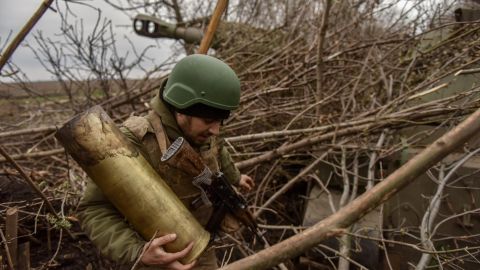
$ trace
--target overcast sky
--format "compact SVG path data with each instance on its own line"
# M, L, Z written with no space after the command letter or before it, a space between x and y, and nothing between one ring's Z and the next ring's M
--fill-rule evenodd
M133 32L132 23L132 19L128 16L134 16L135 12L128 15L111 7L102 0L70 0L73 1L78 1L100 9L104 17L112 21L117 42L117 48L120 55L124 55L130 49L130 45L124 37L128 37L133 43L137 51L141 51L149 45L153 45L154 49L149 50L148 56L153 59L152 61L157 64L161 63L172 54L172 41L163 39L152 39L139 36ZM61 22L59 14L52 11L48 10L28 35L26 39L13 55L10 59L25 72L31 80L50 80L54 79L39 62L29 48L24 47L26 43L36 46L33 35L41 31L43 35L56 40L61 40L62 38L55 35L60 33L60 28ZM6 40L10 41L15 36L44 0L0 0L0 49L5 48ZM93 9L84 5L69 3L70 9L75 13L77 21L83 20L85 29L84 33L90 33L97 19L97 12ZM393 1L400 10L411 2L408 0L403 0L399 1ZM60 9L64 10L65 0L56 0L52 6L56 8L56 4L61 5ZM138 70L130 75L130 77L141 77L142 71ZM425 2L430 2L434 3L441 0L425 0ZM4 77L0 77L0 81L9 81ZM76 20L72 19L68 21L73 24Z
M122 55L131 47L124 37L126 36L134 43L137 50L140 51L149 45L155 45L154 49L149 51L149 55L158 63L169 57L171 42L160 41L138 36L133 32L131 19L125 14L112 8L101 0L81 0L90 5L101 9L103 16L111 20L114 26L115 35L118 42L117 48ZM31 80L49 80L54 79L40 64L30 49L24 46L25 42L35 45L35 43L32 35L41 30L44 35L56 39L60 39L54 35L60 33L60 16L51 10L48 10L29 34L24 42L18 48L10 59L24 71ZM0 48L5 47L5 42L9 37L9 42L16 35L42 2L44 0L0 0ZM89 33L88 29L92 28L97 18L97 13L92 8L77 4L70 4L70 7L77 16L77 20L83 19L86 30L85 33ZM142 75L139 70L132 75L137 76ZM0 77L0 81L7 81L7 79ZM58 3L64 5L63 0ZM55 1L52 6L56 6Z

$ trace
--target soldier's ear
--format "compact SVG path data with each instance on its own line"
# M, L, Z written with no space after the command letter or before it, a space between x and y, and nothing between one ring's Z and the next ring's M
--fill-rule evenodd
M180 128L181 127L185 126L188 123L192 121L190 120L191 116L184 114L183 114L179 112L174 112L174 116L176 121Z
M174 117L176 122L180 125L181 120L183 116L183 114L179 113L176 111L174 111L173 114Z

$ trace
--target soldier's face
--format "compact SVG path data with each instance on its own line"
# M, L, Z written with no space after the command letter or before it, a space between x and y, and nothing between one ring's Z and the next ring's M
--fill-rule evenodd
M221 124L221 120L215 119L202 118L198 117L185 115L180 113L176 113L176 119L179 126L187 140L195 144L200 145L204 143L212 136L218 136Z

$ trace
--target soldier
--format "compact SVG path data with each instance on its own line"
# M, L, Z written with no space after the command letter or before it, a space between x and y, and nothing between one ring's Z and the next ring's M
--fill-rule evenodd
M192 179L188 174L161 161L161 157L171 142L181 136L188 140L212 171L222 171L230 182L249 192L253 187L255 182L248 175L241 175L235 166L228 152L217 137L223 120L229 117L231 110L238 108L240 97L240 82L234 71L226 64L214 57L203 55L191 55L184 58L176 64L167 80L163 82L158 93L150 102L152 110L146 117L133 116L126 120L121 128L157 172L167 183L199 222L205 227L212 213L212 208L206 205L194 208L191 203L200 195L200 190L192 184ZM138 260L147 269L216 269L217 265L214 250L208 250L195 262L185 265L181 264L178 260L188 254L192 247L192 243L178 253L167 253L162 246L175 240L176 235L172 234L159 237L149 243L130 227L124 218L104 196L100 190L93 182L89 181L86 191L79 208L79 215L83 229L102 254L123 265L130 266Z

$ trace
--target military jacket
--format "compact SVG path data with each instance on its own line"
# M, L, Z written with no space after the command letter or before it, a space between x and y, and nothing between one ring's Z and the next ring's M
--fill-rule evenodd
M193 199L199 195L199 190L193 185L191 176L160 161L162 153L157 141L150 117L159 117L168 140L172 141L182 135L173 115L167 107L159 97L160 93L151 101L151 106L155 114L144 117L131 117L125 121L121 129L124 133L172 189L184 204L202 225L206 224L213 210L205 206L195 209L190 206ZM104 196L101 191L93 182L89 181L84 195L80 203L78 214L80 218L82 228L103 255L121 264L130 265L136 261L146 241L133 229L125 219ZM237 184L240 178L240 173L234 165L230 155L217 138L213 138L205 144L196 148L209 168L213 171L221 170L232 184Z

